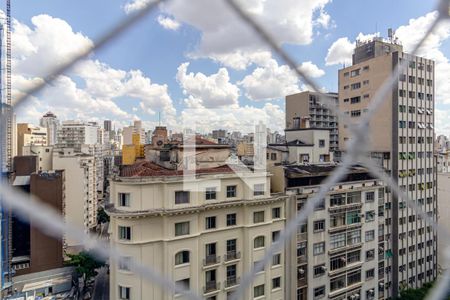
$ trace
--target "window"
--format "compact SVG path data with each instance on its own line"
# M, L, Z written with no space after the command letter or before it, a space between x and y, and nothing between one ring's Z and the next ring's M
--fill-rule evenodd
M347 277L347 285L351 285L356 283L361 282L361 271L359 270L360 271L355 271L348 274Z
M406 128L406 121L399 121L399 128Z
M374 259L375 257L375 250L373 249L366 251L366 261L369 261Z
M355 97L352 97L350 100L351 104L353 104L360 103L361 99L361 97L359 96Z
M330 280L330 292L332 292L336 290L341 289L345 287L345 284L346 278L344 274L343 276L341 276L334 278Z
M275 254L272 258L272 264L273 266L280 265L281 263L281 254Z
M375 211L368 211L367 213L366 211L365 221L368 222L374 221L375 215Z
M176 191L175 194L175 204L184 204L189 203L189 192L187 191Z
M346 234L344 233L337 233L339 234L334 234L330 236L330 248L333 249L334 249L345 246L346 244Z
M325 295L325 286L320 286L322 287L315 288L314 291L314 299L318 299L324 297Z
M277 158L277 153L272 153L270 154L271 160L276 160Z
M315 243L313 246L313 255L319 255L324 253L325 251L325 242L321 242L319 243Z
M277 208L272 208L272 219L276 219L281 218L281 208L279 207L275 207Z
M265 292L264 288L264 284L256 286L254 288L254 298L255 298L259 297L264 296Z
M347 244L350 245L357 244L361 242L361 231L359 230L355 230L353 231L347 232Z
M279 239L280 235L280 231L273 231L272 234L272 242L275 242Z
M259 236L254 239L254 248L261 248L265 246L265 237L263 236Z
M264 211L257 211L259 212L254 212L253 215L253 222L255 223L259 223L264 222Z
M318 232L326 230L325 229L325 220L318 220L313 222L314 232Z
M366 192L366 202L373 202L375 197L375 193L373 192Z
M253 191L254 196L261 196L265 194L265 184L254 184L254 193Z
M351 112L351 117L359 117L361 115L361 111L359 110L354 110L352 111Z
M190 252L185 250L178 252L175 256L175 265L185 264L190 262Z
M281 287L281 277L275 277L277 278L273 278L272 281L272 289L276 289Z
M231 186L227 186L227 198L232 198L236 197L237 193L237 186L235 185Z
M118 194L119 202L119 206L124 207L129 207L130 205L130 194L128 193L120 193Z
M321 264L323 265L314 266L313 271L314 278L315 277L319 277L324 275L326 270L325 264Z
M130 298L130 287L127 287L119 286L119 299L124 300L129 300Z
M216 187L208 187L210 188L206 188L205 195L205 199L208 200L215 200L216 198Z
M122 240L131 240L131 227L127 226L120 226L118 227L119 231L119 239Z
M226 241L226 248L227 254L235 254L236 252L237 246L237 239L231 239Z
M190 288L190 279L188 278L180 280L179 280L175 282L176 285L184 290L189 290Z
M416 92L414 91L409 91L408 93L408 97L412 99L416 98L415 97Z
M363 83L363 85L368 85L369 84L369 80L364 80Z
M375 231L373 230L369 230L371 231L366 231L365 234L365 240L366 242L373 241L375 238Z
M131 271L130 270L131 257L121 257L118 263L118 266L119 270L127 271Z
M359 82L357 83L351 84L351 88L352 90L359 89L361 87L361 83Z
M333 271L342 268L346 266L346 259L345 254L337 257L334 257L330 259L330 270Z
M346 260L347 264L351 264L356 262L360 262L361 258L361 255L360 250L356 250L358 251L349 252L347 255L347 259Z
M182 222L178 223L175 223L175 236L188 235L189 233L189 222Z
M408 76L408 82L414 84L415 82L415 77L413 76Z
M205 222L205 229L212 229L216 228L216 217L214 216L210 216L212 217L206 217Z
M227 214L226 219L226 225L228 226L232 226L236 225L236 213L231 213L233 214Z
M359 75L360 73L360 69L355 69L357 70L352 70L351 73L351 77L354 77Z
M325 146L325 140L321 139L319 141L319 146L320 148L324 148Z

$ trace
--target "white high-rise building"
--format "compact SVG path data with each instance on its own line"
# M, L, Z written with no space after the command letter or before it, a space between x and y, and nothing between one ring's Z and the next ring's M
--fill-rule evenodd
M56 116L56 115L51 112L47 112L40 120L40 126L46 128L47 130L47 146L51 146L56 144L57 142L57 132L60 125L59 121Z

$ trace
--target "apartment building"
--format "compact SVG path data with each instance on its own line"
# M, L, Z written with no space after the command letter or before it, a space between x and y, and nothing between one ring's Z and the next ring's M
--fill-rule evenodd
M385 192L381 181L372 178L364 168L352 167L348 172L346 177L331 188L324 199L308 217L306 221L298 227L297 234L286 248L286 265L289 281L285 285L289 293L287 299L318 299L324 297L328 299L378 299L384 297L384 206ZM308 165L291 165L275 167L272 181L275 191L285 191L295 199L288 202L286 217L288 221L296 216L311 199L317 195L323 181L337 167L333 164L312 164Z
M40 171L46 171L53 170L53 146L30 145L28 146L24 146L23 149L23 155L26 156L37 156L37 163L38 165L37 170Z
M433 152L435 84L435 62L418 56L413 56L403 52L403 47L392 37L388 41L377 38L364 42L357 41L353 56L353 64L339 71L339 106L354 124L360 122L373 98L382 85L391 75L400 62L404 62L407 68L401 72L393 87L369 123L368 134L371 142L367 146L372 155L386 170L398 184L420 208L436 221L437 209L436 161ZM388 288L386 298L394 298L402 288L417 288L436 279L437 273L437 235L427 223L418 216L416 212L405 205L404 199L398 199L388 192L386 199L385 236L387 253L392 253L392 257L386 260L385 270L386 274L385 284ZM347 125L339 123L339 143L341 150L345 151L347 142L351 138Z
M51 112L47 112L40 120L40 126L47 129L47 145L50 146L55 145L57 142L57 131L60 125L59 120L58 120L56 115Z
M53 162L53 168L56 170L64 170L66 179L65 184L65 217L68 223L79 228L83 228L87 234L97 225L97 208L98 204L96 180L96 173L95 160L94 156L79 153L70 148L64 148L64 150L54 151ZM69 253L76 252L83 249L77 241L65 236L65 248Z
M240 283L240 277L251 269L263 257L266 250L278 237L285 224L285 207L286 197L279 194L270 194L270 183L269 176L266 172L256 173L248 172L239 176L226 166L222 166L197 170L195 178L189 179L183 178L181 171L167 169L147 161L124 167L120 176L111 179L111 203L107 210L111 218L110 227L110 239L112 245L127 256L134 259L140 264L153 267L160 274L180 284L184 284L207 299L226 300ZM157 285L142 279L131 271L124 265L111 262L110 269L110 299L179 299L181 295L173 295ZM263 272L258 273L253 285L247 290L244 299L285 299L285 258L283 251L274 256Z
M302 118L309 118L310 126L312 128L324 128L329 129L330 151L334 152L339 149L338 128L338 123L337 116L328 108L320 102L319 95L320 94L308 91L286 96L285 102L286 108L286 129L297 129L301 127L300 122ZM327 93L328 98L338 103L338 93Z
M17 123L17 155L19 156L23 155L23 146L36 145L47 146L47 132L46 128L41 127L26 123Z

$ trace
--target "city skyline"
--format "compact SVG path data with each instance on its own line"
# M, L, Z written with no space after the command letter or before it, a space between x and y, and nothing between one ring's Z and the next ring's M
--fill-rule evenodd
M159 124L159 112L163 123L170 128L176 126L185 109L193 107L204 110L199 104L209 108L232 107L239 119L266 112L272 122L274 130L284 130L284 96L305 89L303 83L290 73L288 67L253 39L246 42L235 41L234 52L217 41L211 39L211 33L217 29L234 30L223 25L212 26L205 20L200 20L196 23L180 12L182 4L174 2L173 7L166 7L151 15L112 46L92 55L89 59L75 67L69 76L63 76L37 97L42 101L32 101L18 113L18 122L28 122L51 110L62 119L91 119L100 122L108 118L126 127L128 120L141 119L147 129ZM408 52L416 41L418 26L423 31L436 14L427 12L432 10L432 3L417 3L399 12L395 19L381 15L391 4L384 0L373 7L373 15L363 15L366 21L353 27L335 4L328 1L311 1L302 17L303 27L296 33L288 33L280 38L286 50L296 58L302 69L317 79L322 87L331 92L335 92L337 88L337 70L343 67L343 63L348 63L355 38L370 38L373 32L379 32L381 36L387 36L387 28L392 27ZM132 7L125 0L105 8L112 15L102 17L103 22L94 23L88 14L80 23L80 15L88 6L91 15L99 11L100 5L81 2L70 11L49 0L36 6L17 2L13 16L16 20L13 35L15 39L13 57L21 56L20 60L14 59L13 86L25 85L27 78L39 77L39 72L33 67L33 61L40 58L43 69L55 61L52 57L59 61L74 52L75 46L88 44L116 18L125 16ZM434 35L421 54L437 61L437 87L436 132L447 134L448 105L444 104L449 94L445 86L450 77L445 75L450 68L445 54L449 47L450 26L442 26ZM271 24L267 24L273 31L284 20L290 21L299 15L282 14ZM160 45L156 45L140 42L138 37L143 34L162 41ZM361 4L354 2L348 5L348 10L356 10ZM262 19L270 16L264 9L260 14ZM127 46L130 42L139 46L130 50ZM62 45L61 41L70 41L70 46ZM44 41L52 41L52 45L46 45ZM170 53L164 50L167 46L171 49ZM154 59L161 56L165 59Z

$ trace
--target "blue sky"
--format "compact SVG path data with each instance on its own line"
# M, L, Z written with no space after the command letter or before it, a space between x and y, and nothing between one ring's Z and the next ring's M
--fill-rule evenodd
M19 114L17 119L37 123L38 116L50 108L62 119L72 118L101 120L110 117L119 126L127 124L134 118L142 119L149 129L158 118L158 112L162 112L164 121L175 128L185 108L196 108L200 113L203 109L232 107L241 110L242 117L246 117L245 111L255 113L268 113L276 129L282 130L284 104L283 95L305 88L302 82L296 80L285 66L251 35L241 38L234 25L221 25L221 20L238 24L219 9L202 5L203 0L193 0L195 11L190 11L183 6L186 0L176 0L173 4L155 11L104 49L95 53L89 60L39 95ZM378 32L385 36L389 27L396 29L406 25L403 35L407 44L414 43L414 26L426 24L432 17L426 14L436 7L436 1L402 0L356 1L296 0L298 7L307 13L288 12L293 0L271 1L282 13L276 15L265 10L255 12L277 36L285 49L301 64L307 62L304 69L315 73L315 80L326 90L333 91L337 90L337 70L348 57L348 49L360 33L366 35ZM71 44L74 50L99 36L127 14L125 5L145 0L121 1L117 0L77 1L46 0L34 1L16 0L13 4L13 15L23 30L16 29L13 41L17 67L14 71L18 78L14 87L20 90L32 79L37 80L42 74L38 67L30 71L28 66L42 64L43 68L68 56ZM447 57L450 53L449 30L445 28L436 43L430 46L429 54ZM437 116L443 121L437 123L439 131L448 133L449 106L442 99L436 107L442 111ZM326 60L330 47L344 37L336 46L348 47L344 53L335 53ZM241 51L244 63L238 66L227 56L234 55L236 51ZM285 33L281 24L285 21L297 23L298 27ZM246 8L253 12L264 1L255 0ZM442 89L443 99L450 99L449 89ZM411 18L415 20L424 17L422 24L409 24ZM172 26L162 26L158 19L167 19ZM230 48L227 40L221 40L221 36L230 38ZM64 21L70 28L62 31ZM31 21L40 15L39 21ZM450 71L445 64L442 69ZM336 57L333 65L331 57Z

